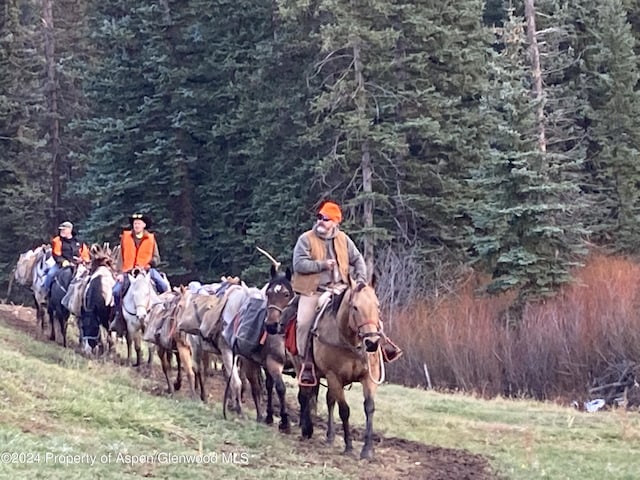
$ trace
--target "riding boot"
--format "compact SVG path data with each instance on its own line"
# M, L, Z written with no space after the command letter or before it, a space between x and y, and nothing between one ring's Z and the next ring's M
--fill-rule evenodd
M316 375L311 345L311 339L312 333L310 333L308 337L307 343L303 357L302 363L298 377L298 382L300 386L307 386L309 387L317 385L318 381Z

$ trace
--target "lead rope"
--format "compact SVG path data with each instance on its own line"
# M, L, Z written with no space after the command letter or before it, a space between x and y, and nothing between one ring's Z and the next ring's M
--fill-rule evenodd
M367 353L367 364L369 376L373 383L377 385L381 385L385 380L386 371L385 370L383 355L381 346L379 346L375 353ZM377 353L380 367L380 378L377 380L373 378L371 371L372 371L371 366L371 358Z

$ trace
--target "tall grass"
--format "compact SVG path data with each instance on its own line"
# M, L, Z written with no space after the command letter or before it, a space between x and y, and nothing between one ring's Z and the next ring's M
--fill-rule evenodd
M580 398L585 396L590 380L599 376L609 367L624 360L640 360L640 265L626 259L593 254L583 269L576 273L574 282L564 288L552 299L526 305L521 319L515 326L505 320L505 313L514 300L515 295L485 296L478 294L482 280L473 275L460 285L456 292L445 297L412 305L401 311L394 318L392 336L405 350L405 356L391 368L392 378L408 385L425 385L425 364L435 386L473 391L491 396L501 394L525 394L540 398Z

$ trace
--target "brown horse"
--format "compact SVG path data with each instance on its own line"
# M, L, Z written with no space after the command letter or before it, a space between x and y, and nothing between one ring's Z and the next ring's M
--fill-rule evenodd
M291 430L286 404L286 388L283 378L283 372L287 358L285 347L282 322L282 312L293 299L295 295L291 283L291 271L287 268L285 273L279 273L275 264L271 269L271 279L263 290L267 300L267 314L264 324L266 335L264 343L250 358L243 358L242 363L251 386L252 395L255 403L258 422L263 420L269 425L273 423L273 391L274 387L278 395L280 407L280 431L287 433ZM266 380L267 401L266 418L262 414L261 402L262 386L260 380L260 367L264 368Z
M187 334L178 330L177 325L178 306L182 297L182 291L168 291L158 296L163 302L153 306L149 313L149 323L144 339L156 345L164 375L167 383L167 393L172 394L174 390L180 390L182 383L182 367L184 366L192 396L196 397L196 386L200 391L200 398L205 403L207 398L204 386L204 366L208 361L208 354L202 351L201 339L193 335ZM177 363L177 376L173 385L168 375L171 369L171 357L174 353ZM158 326L164 331L157 330Z
M372 438L373 430L374 398L377 386L383 379L382 353L380 349L380 341L383 336L379 314L379 302L372 284L349 288L341 295L333 295L324 311L312 336L312 348L314 361L319 375L327 379L328 389L326 398L328 410L327 433L327 442L332 443L335 437L333 411L337 401L344 432L345 453L351 452L353 448L349 424L350 409L345 399L344 387L354 382L360 382L363 388L366 429L360 458L373 458L373 447ZM311 401L318 387L304 387L300 386L298 397L300 403L302 436L309 439L313 433L313 424L311 418Z

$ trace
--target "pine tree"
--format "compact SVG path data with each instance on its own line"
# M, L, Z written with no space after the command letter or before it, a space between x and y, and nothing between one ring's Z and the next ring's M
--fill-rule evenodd
M0 149L3 153L0 157L0 227L3 239L0 246L0 271L3 279L8 278L8 271L14 266L19 254L40 242L48 239L46 215L48 198L48 172L46 160L42 154L43 145L39 113L42 109L44 102L40 80L42 73L41 37L39 33L40 11L37 2L7 1L0 13Z
M558 286L570 280L571 269L585 251L578 240L581 230L575 219L567 218L572 206L562 201L576 194L576 186L567 181L565 168L570 172L571 166L558 161L558 156L545 150L539 142L540 120L538 115L541 99L532 96L530 90L531 69L527 53L522 20L512 15L498 38L500 49L492 63L492 90L486 99L486 113L496 119L495 132L491 145L491 154L478 170L473 182L481 188L483 195L475 210L474 223L476 228L475 251L488 267L494 278L488 288L488 292L500 292L515 288L519 290L520 306L524 300L552 294Z
M636 88L639 79L637 58L634 53L636 44L622 0L607 0L596 4L586 1L573 4L577 30L574 47L580 54L580 72L576 79L576 90L582 91L589 104L584 111L584 122L588 142L585 190L592 195L593 208L589 210L586 220L594 233L594 240L623 252L637 252L640 233L638 218L640 211L640 95Z

